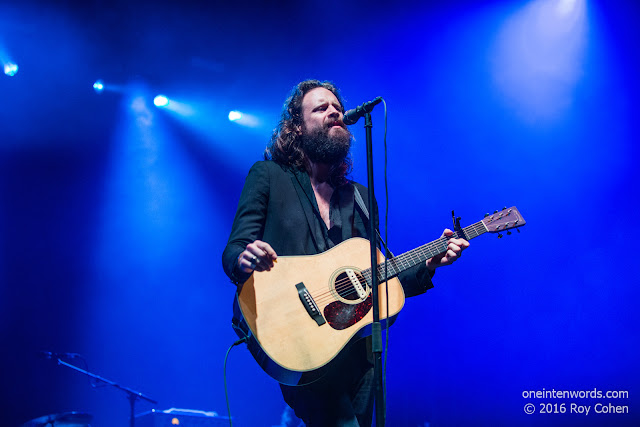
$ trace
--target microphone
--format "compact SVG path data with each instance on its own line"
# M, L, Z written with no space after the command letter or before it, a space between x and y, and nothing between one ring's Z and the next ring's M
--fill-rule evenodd
M382 97L376 97L376 98L359 106L354 109L348 110L343 116L343 121L345 125L350 125L354 124L362 117L367 113L370 113L376 105L382 101Z
M70 358L74 358L78 356L78 354L76 353L58 353L46 351L39 351L38 354L39 358L50 359Z

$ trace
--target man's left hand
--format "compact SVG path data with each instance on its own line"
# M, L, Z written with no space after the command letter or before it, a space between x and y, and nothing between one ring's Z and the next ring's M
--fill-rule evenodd
M436 268L451 264L455 261L460 258L462 251L469 247L469 243L467 240L460 238L450 238L448 243L447 251L431 258L426 261L426 265L429 270L433 272ZM445 229L441 237L448 237L453 235L453 231L449 229Z

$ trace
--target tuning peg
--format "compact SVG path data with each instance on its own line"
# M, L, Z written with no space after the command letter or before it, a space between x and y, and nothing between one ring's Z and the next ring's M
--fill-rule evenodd
M498 213L498 210L496 210L495 209L494 214Z
M520 229L518 228L516 229L518 233L520 233Z
M507 235L511 235L513 233L511 231L507 231Z
M498 233L498 238L502 238L504 236L500 233Z
M508 208L505 206L504 205L503 210L506 210Z
M484 215L485 218L489 216L491 214L487 213Z

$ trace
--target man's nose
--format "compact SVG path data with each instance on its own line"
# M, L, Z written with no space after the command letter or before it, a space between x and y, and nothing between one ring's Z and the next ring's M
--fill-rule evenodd
M330 116L334 116L339 117L339 116L341 113L341 111L337 109L333 106L330 106L329 109L329 114Z

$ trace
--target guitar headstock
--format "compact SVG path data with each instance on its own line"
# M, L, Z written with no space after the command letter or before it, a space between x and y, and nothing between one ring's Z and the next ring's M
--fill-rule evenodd
M496 233L520 227L526 224L526 222L515 206L510 208L505 208L501 211L497 211L493 214L487 214L481 222L482 222L490 233Z

